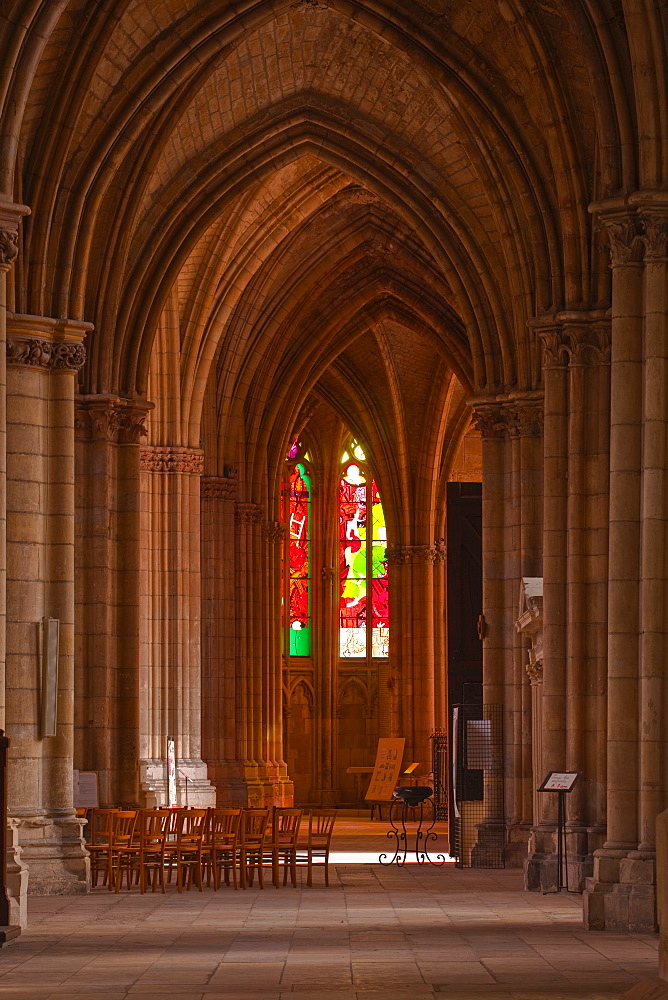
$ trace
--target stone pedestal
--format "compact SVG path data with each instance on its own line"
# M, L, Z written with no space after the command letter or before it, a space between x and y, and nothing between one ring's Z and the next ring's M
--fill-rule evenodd
M620 932L649 933L657 930L655 883L655 856L647 852L627 852L604 848L594 853L594 865L592 877L586 880L584 899L584 924L588 930L610 930Z

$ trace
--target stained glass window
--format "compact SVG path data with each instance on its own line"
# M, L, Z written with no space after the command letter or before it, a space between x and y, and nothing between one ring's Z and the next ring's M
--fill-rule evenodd
M288 616L289 652L291 656L310 656L311 617L310 596L310 492L311 482L304 465L298 462L292 467L289 479L288 502L289 575Z
M366 657L369 651L374 658L388 656L389 620L385 519L376 483L368 480L361 464L365 457L358 444L344 452L339 501L340 593L340 657Z

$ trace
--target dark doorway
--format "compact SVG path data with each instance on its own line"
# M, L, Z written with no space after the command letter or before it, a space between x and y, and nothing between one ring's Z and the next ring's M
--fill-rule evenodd
M479 617L482 612L482 483L449 483L447 487L447 595L449 760L452 760L452 722L454 705L482 706L482 644L479 634ZM451 820L453 816L452 794L449 798L449 812ZM450 821L450 835L455 831ZM451 854L455 848L451 840Z

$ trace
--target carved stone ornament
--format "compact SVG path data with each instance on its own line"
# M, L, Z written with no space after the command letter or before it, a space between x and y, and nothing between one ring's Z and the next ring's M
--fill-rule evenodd
M419 563L432 565L445 561L446 548L444 543L439 542L433 545L391 545L387 547L386 556L388 565L402 565Z
M601 218L601 226L607 232L611 259L611 268L637 263L641 262L643 249L642 234L638 217L634 215Z
M514 436L525 437L539 437L543 436L544 420L544 404L540 401L531 401L521 402L517 401L512 405L509 416L510 433Z
M19 241L18 232L2 228L0 231L0 267L9 269L18 256L19 250Z
M86 361L86 349L80 341L55 341L34 337L22 337L8 336L6 345L7 357L7 364L14 367L24 367L38 368L44 370L55 370L76 372L80 370Z
M568 363L568 344L563 331L559 326L554 325L546 329L538 329L538 335L542 344L542 365L543 369L552 368L565 368Z
M168 446L150 446L142 449L140 456L140 471L166 473L180 473L201 475L203 468L203 453L198 449Z
M646 210L641 212L641 222L643 229L642 241L645 248L645 262L650 263L668 263L668 216L667 212L659 213Z
M263 524L265 519L263 509L260 505L249 503L235 503L235 520L238 524L257 525Z
M473 422L483 439L500 438L505 438L509 436L511 424L510 413L506 407L497 403L475 405L473 411Z
M217 499L229 501L235 501L238 495L238 483L236 478L220 477L202 477L200 484L200 496L204 499Z
M529 638L531 645L528 651L528 661L526 668L531 684L538 684L543 682L543 577L524 577L521 582L520 595L519 616L515 623L516 630Z
M263 534L264 536L270 544L275 544L281 541L285 536L287 530L286 525L281 522L271 521L265 521L262 525Z
M566 325L564 334L568 353L570 366L601 364L609 363L611 352L611 321L607 320L581 325Z
M102 440L122 444L139 444L142 438L147 436L146 419L154 404L145 400L131 400L110 396L89 395L75 397L75 429L81 434L96 440Z

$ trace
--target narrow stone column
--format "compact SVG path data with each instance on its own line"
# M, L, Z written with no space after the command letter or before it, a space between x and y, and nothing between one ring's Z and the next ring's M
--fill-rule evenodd
M441 544L394 545L387 547L390 584L390 605L392 609L393 632L400 637L391 655L394 663L398 664L398 689L396 693L398 709L397 728L392 734L406 737L405 759L410 761L429 762L431 752L430 737L435 728L443 728L447 720L435 716L435 684L445 685L446 679L441 665L437 668L434 655L434 577L444 573L445 561L445 547Z
M264 618L263 653L263 743L262 754L274 788L273 803L286 805L293 800L294 787L287 774L287 768L283 755L283 694L282 690L283 672L281 649L281 598L282 546L286 531L285 525L278 521L265 521L262 526L264 545L265 569L263 576L266 581L266 612Z
M568 356L564 348L562 332L556 325L546 324L539 329L543 347L543 363L545 408L544 427L544 462L543 607L543 675L542 708L543 712L542 771L564 769L566 758L566 708L567 688L566 669L567 647L567 573L568 479ZM543 795L540 799L541 811L538 825L553 832L556 819L555 796ZM534 850L550 850L553 844L534 844Z
M591 929L649 929L654 925L653 872L642 872L643 862L629 861L628 855L639 842L639 815L640 681L639 663L642 452L643 380L643 287L642 240L637 214L626 206L604 206L600 219L608 234L612 269L612 332L610 416L610 477L608 607L607 787L607 838L602 849L595 851L593 877L587 880L584 896L584 925ZM640 871L629 871L635 865Z
M7 524L7 712L11 742L9 778L10 814L17 822L23 860L29 868L28 892L41 895L88 891L88 860L73 802L74 700L74 376L86 360L82 339L90 325L38 317L13 316L8 319L7 360L7 450L8 459ZM42 621L50 618L58 620L56 735L44 731L43 719L45 692L38 681L43 670Z
M207 764L209 777L216 789L218 805L243 805L247 800L243 762L246 756L243 734L237 724L237 714L241 696L237 667L238 621L236 611L235 508L238 492L236 470L229 468L224 476L205 476L201 480L202 645L202 756Z
M543 450L543 405L542 393L514 395L509 406L510 420L512 533L507 558L507 573L510 580L515 582L515 592L508 595L512 601L510 618L514 621L519 603L522 578L542 576ZM508 666L506 684L506 705L507 731L504 736L510 768L505 783L506 865L521 866L526 856L527 844L533 820L533 771L529 733L531 728L532 694L526 671L526 651L518 633L513 636L513 651L512 666Z
M279 562L278 543L283 529L278 523L265 521L264 508L257 504L234 501L223 512L222 505L227 498L231 501L236 490L225 484L223 496L209 496L206 508L204 522L208 538L216 538L218 549L224 556L224 568L218 573L207 563L205 647L205 691L217 692L223 708L223 720L215 722L208 707L205 713L205 745L215 763L213 771L220 801L250 806L287 805L292 801L293 792L282 757L280 629L280 589L276 589ZM222 606L225 582L231 584L234 603L231 620L236 622L233 636L230 632L228 649L217 661L222 674L216 675L215 660L208 661L211 644L212 615ZM218 492L217 480L206 479L205 493ZM216 511L224 519L221 526L216 520Z
M6 354L7 287L8 274L19 254L19 226L21 217L29 213L28 207L11 203L0 197L0 729L4 730L6 724L5 717L6 603ZM8 940L15 934L17 927L27 926L27 891L28 869L22 862L16 821L9 819L7 823L7 885L0 901L0 934Z
M196 449L154 446L143 447L140 457L141 482L142 600L140 651L140 780L142 792L148 806L168 805L167 740L171 737L175 742L178 804L203 807L215 804L215 790L208 779L206 765L201 758L200 535L200 478L203 462L202 453Z
M598 413L599 400L606 406L609 352L609 323L603 311L563 313L535 325L542 340L546 408L545 412L544 655L540 773L534 774L537 783L551 770L577 770L583 774L580 783L568 799L568 831L569 877L572 888L581 888L593 865L592 851L602 843L604 808L597 790L605 760L599 761L601 744L596 731L603 717L605 662L605 581L607 577L607 412ZM551 888L556 883L556 796L538 795L538 809L525 870L527 888Z
M521 577L540 575L540 550L542 495L541 475L543 404L541 393L518 393L505 396L473 400L474 418L483 438L483 700L485 704L503 706L503 778L485 777L485 794L488 801L486 821L478 834L480 846L502 844L501 852L509 865L520 865L524 860L532 813L531 779L532 775L530 728L531 694L526 674L524 646L514 627L519 603ZM502 788L492 788L493 782L502 783Z
M668 447L668 332L665 325L668 312L668 204L659 204L640 209L645 249L644 301L645 307L643 370L643 417L640 633L640 731L642 735L640 754L639 852L655 852L656 819L667 801L668 782L662 762L666 760L667 732L665 671L668 654L668 476L666 470Z
M101 804L139 806L139 621L140 599L140 441L146 434L146 419L152 403L104 395L77 396L75 601L76 605L76 765L79 769L98 771Z

